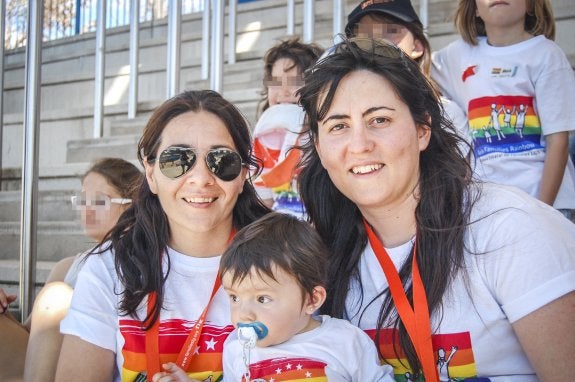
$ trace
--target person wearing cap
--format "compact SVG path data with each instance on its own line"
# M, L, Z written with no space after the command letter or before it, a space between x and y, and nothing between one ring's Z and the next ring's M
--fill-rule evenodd
M396 45L419 64L425 74L429 77L431 68L431 51L430 44L424 33L423 25L409 0L363 0L348 16L348 22L345 28L346 37L363 37L386 40Z
M439 88L431 77L431 50L430 43L425 34L423 25L412 5L410 0L364 0L358 4L348 16L348 21L344 31L347 38L356 37L370 38L384 40L394 44L403 50L407 55L418 63L423 73L439 92ZM467 142L471 142L467 119L464 112L457 104L442 96L441 99L442 105L458 134ZM468 146L463 144L460 148L464 155L470 151Z

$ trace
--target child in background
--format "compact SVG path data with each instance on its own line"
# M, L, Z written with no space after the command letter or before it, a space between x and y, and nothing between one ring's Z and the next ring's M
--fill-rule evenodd
M311 377L315 381L394 381L391 366L380 366L374 342L365 333L345 320L322 316L313 317L313 313L322 305L326 297L325 283L327 260L327 251L320 238L310 225L287 214L271 213L238 232L231 244L222 256L220 267L223 287L230 297L232 322L236 328L224 343L224 381L236 382L258 380L293 381ZM179 370L164 380L188 381L186 374Z
M380 1L364 0L348 15L348 22L345 28L346 38L361 37L385 40L396 45L404 51L407 55L418 63L424 75L433 83L431 76L431 50L430 43L425 34L422 23L409 0ZM454 102L442 96L441 101L446 113L459 135L467 141L471 140L466 116L462 109ZM469 148L461 145L462 153L467 155Z
M264 57L264 86L261 93L263 97L260 103L259 118L254 130L254 155L263 162L262 174L255 181L256 190L266 205L278 211L292 214L299 217L304 217L303 205L298 195L295 183L296 175L294 171L296 165L300 158L300 150L291 148L297 143L303 122L303 112L297 104L298 100L296 92L303 84L303 72L314 64L324 50L315 44L303 44L297 37L281 42L267 51Z
M575 75L563 51L554 43L555 27L551 6L548 0L516 0L492 4L487 0L460 0L455 15L455 24L462 37L436 53L433 58L433 76L445 94L460 105L467 115L474 139L473 143L476 160L474 172L481 179L516 186L560 210L569 218L575 206L575 186L573 164L568 159L568 146L569 132L574 130L575 110Z
M41 382L50 382L54 380L61 345L63 337L59 330L60 321L64 318L68 310L72 293L75 286L78 274L84 263L89 251L64 258L54 265L43 286L35 299L32 311L22 326L14 320L13 325L17 325L16 329L10 329L10 336L17 336L18 340L4 339L3 344L10 354L8 360L0 351L0 380L10 379L4 373L20 366L14 361L14 357L25 359L24 379L28 381ZM143 173L132 163L120 158L101 158L94 162L83 176L81 192L71 198L73 207L79 211L80 219L85 235L96 242L100 242L128 207L136 196L135 189L143 179ZM0 287L0 306L3 308L16 299L16 295L8 295ZM0 332L4 327L4 323L11 312L0 309L0 322Z

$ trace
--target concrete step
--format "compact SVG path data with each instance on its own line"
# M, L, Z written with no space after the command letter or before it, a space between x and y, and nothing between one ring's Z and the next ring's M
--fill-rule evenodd
M72 190L41 190L38 194L38 221L68 221L77 220L78 212L71 207L70 198L75 192ZM7 222L13 221L15 222L20 220L21 210L21 191L6 191L0 193L0 221Z
M67 161L70 163L91 161L103 157L119 157L128 160L136 160L137 156L137 144L139 139L139 135L130 134L132 135L120 135L111 137L95 138L68 141L67 146Z
M47 222L39 221L37 227L37 261L57 261L65 257L74 255L87 250L95 244L92 239L85 236L81 227L79 221L53 222ZM0 222L0 260L15 260L19 259L20 251L20 222Z
M91 163L87 162L67 163L62 165L44 166L40 166L38 176L38 189L43 191L58 190L79 190L81 187L81 178ZM21 182L22 168L18 167L12 167L10 168L4 168L2 172L2 191L8 191L21 190Z

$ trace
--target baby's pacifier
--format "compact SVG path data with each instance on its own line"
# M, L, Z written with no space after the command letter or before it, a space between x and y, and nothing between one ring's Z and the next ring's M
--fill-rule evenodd
M251 348L255 347L256 341L264 338L268 333L268 329L263 323L259 322L245 323L238 323L237 326L238 339L243 346L246 347Z

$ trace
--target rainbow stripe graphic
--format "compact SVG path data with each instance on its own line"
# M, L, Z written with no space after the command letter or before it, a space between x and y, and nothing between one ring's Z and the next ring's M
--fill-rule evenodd
M432 342L435 358L439 373L440 380L447 380L462 381L477 378L477 374L475 364L469 331L464 333L438 334L432 335ZM399 345L398 338L398 332L394 329L381 329L379 337L379 347L380 351L383 356L382 362L389 364L393 367L396 381L401 382L413 381L412 376L412 372L409 368L405 354ZM364 331L375 341L376 336L376 329L372 329ZM423 381L422 377L419 381Z
M512 154L541 149L541 124L535 110L533 97L519 96L498 96L494 97L485 97L474 99L468 103L468 119L476 154L480 157L494 153Z
M272 382L288 381L295 382L327 382L328 380L325 374L325 369L326 363L316 360L305 358L278 358L261 361L250 365L250 379L253 380Z
M190 377L202 381L209 381L214 382L220 380L222 375L222 362L223 344L227 337L234 329L232 325L218 327L205 323L195 353L188 370ZM125 341L122 353L124 360L122 371L122 381L134 381L139 372L146 370L145 337L145 333L142 322L138 320L124 319L120 321L120 331ZM195 323L194 321L174 320L161 321L159 328L160 337L159 341L160 363L176 362L178 355Z

